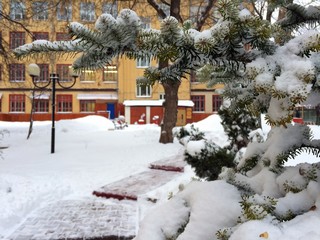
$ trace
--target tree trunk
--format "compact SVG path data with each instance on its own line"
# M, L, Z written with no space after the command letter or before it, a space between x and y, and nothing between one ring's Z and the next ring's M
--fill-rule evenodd
M161 126L161 132L159 142L162 143L173 143L173 135L172 131L176 124L177 118L178 96L178 92L180 85L180 81L176 80L176 81L167 80L169 81L162 82L165 92L164 114ZM197 29L200 30L205 22L205 21L210 15L210 11L213 7L216 0L208 0L204 11L201 11L201 15L197 23ZM175 17L180 23L184 22L180 14L181 6L181 0L172 0L165 3L170 2L170 16ZM157 12L160 17L163 18L167 17L166 13L162 9L159 4L157 0L146 0ZM159 59L159 69L162 69L168 67L168 60L163 59ZM163 3L166 1L160 1Z
M176 124L177 119L178 97L178 92L180 84L180 82L178 81L169 81L161 84L163 85L165 92L164 113L163 122L161 125L161 131L160 138L159 142L164 144L168 143L172 143L174 139L173 133L172 131Z

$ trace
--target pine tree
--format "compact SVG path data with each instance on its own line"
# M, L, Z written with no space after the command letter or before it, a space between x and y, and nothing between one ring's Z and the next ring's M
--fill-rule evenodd
M48 52L71 53L84 53L81 57L76 60L73 66L75 69L88 68L93 69L100 68L112 61L114 57L125 55L130 58L149 57L159 59L159 69L149 68L145 73L145 79L141 79L141 84L152 84L158 81L163 85L166 94L165 111L166 128L162 132L167 134L166 139L160 142L173 142L172 129L175 125L176 119L176 114L167 115L177 109L177 94L180 84L180 79L186 75L188 71L196 68L204 63L218 63L222 65L238 66L239 62L251 62L257 55L253 52L249 53L243 50L243 46L249 43L255 47L260 47L265 52L271 52L274 48L269 40L270 34L270 27L265 24L261 25L258 18L241 18L237 16L236 7L240 4L236 1L220 1L220 9L225 22L230 21L222 27L219 23L210 31L215 39L212 43L206 41L206 37L194 38L199 33L190 27L188 23L181 27L174 17L169 17L163 20L160 30L144 30L140 28L140 20L132 10L122 10L118 18L114 19L111 15L104 14L97 20L96 29L90 29L79 23L70 23L69 30L74 40L62 42L35 42L15 50L16 56L20 57L32 54ZM250 31L251 28L258 29L260 31ZM167 65L168 61L174 64Z
M158 69L150 68L145 73L145 78L140 79L140 84L153 84L158 81L163 87L165 92L164 115L160 139L160 143L168 143L173 142L173 137L172 130L176 123L177 119L178 95L181 79L185 77L189 70L194 68L197 64L192 64L193 59L198 58L199 54L195 50L193 46L192 40L188 35L187 31L191 26L189 21L183 26L178 25L183 21L180 12L180 1L173 1L169 4L170 8L170 16L167 15L156 1L148 0L147 2L156 10L160 17L164 18L160 31L152 29L150 30L144 30L140 28L140 20L133 11L123 9L116 20L110 15L103 15L97 20L96 29L92 30L78 23L71 24L69 28L71 36L75 38L75 41L63 42L55 42L53 47L51 43L36 43L32 50L29 47L26 53L23 48L16 52L16 56L20 57L25 54L30 54L40 52L83 53L82 57L76 60L73 66L75 69L88 68L93 69L100 68L111 61L113 57L124 56L135 59L143 57L157 58L159 62ZM195 24L198 30L201 28L209 16L214 4L215 0L207 0L204 9L199 15Z
M296 29L307 24L313 25L318 24L320 23L320 14L319 10L317 6L309 6L306 8L300 5L292 3L286 6L287 14L285 18L278 21L278 23L282 28Z
M320 49L320 34L316 32L309 32L294 38L281 46L269 39L277 36L281 25L274 25L257 17L252 16L248 10L239 10L236 1L223 0L218 2L222 19L210 29L200 32L180 25L172 16L162 21L161 29L145 31L139 27L139 19L134 12L127 10L121 11L119 19L115 20L108 15L102 15L96 24L97 28L94 32L79 24L72 24L70 29L76 39L70 42L36 43L22 47L16 50L17 56L29 55L37 52L54 51L84 52L83 56L75 62L75 68L93 68L104 65L114 57L122 54L134 58L142 56L161 58L172 60L173 64L162 68L152 68L147 70L145 76L150 81L175 81L187 74L188 70L208 64L227 69L226 72L239 71L245 78L234 77L235 84L230 86L230 94L242 93L237 97L245 97L243 102L247 110L266 108L266 121L273 127L264 143L255 142L249 143L246 152L235 168L224 168L221 178L237 186L243 195L250 195L242 201L244 213L241 220L260 219L270 214L281 220L302 212L291 208L283 215L274 212L274 197L284 194L288 191L299 191L317 178L317 167L308 169L302 168L297 177L303 178L307 185L299 186L293 179L282 184L282 192L270 193L268 200L260 199L255 195L263 194L255 186L254 178L260 177L260 182L267 174L272 176L274 180L284 172L284 162L303 151L307 151L319 156L320 150L320 141L313 139L309 127L305 125L291 125L294 107L306 100L316 79L317 70L312 55ZM228 234L221 233L222 238ZM242 79L246 84L242 86Z

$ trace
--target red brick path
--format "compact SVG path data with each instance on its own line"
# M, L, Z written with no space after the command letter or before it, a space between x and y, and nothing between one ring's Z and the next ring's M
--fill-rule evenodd
M170 158L155 162L150 165L151 170L140 173L102 187L94 191L94 195L106 197L104 198L95 198L57 201L37 210L27 218L9 238L9 240L77 240L83 239L92 240L128 240L133 238L136 234L139 218L138 207L138 202L129 200L137 200L138 196L150 192L182 175L185 164L181 157ZM131 199L121 201L116 199Z

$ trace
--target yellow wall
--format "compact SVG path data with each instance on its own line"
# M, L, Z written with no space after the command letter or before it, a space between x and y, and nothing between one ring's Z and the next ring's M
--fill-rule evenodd
M78 81L71 91L64 92L69 93L73 95L73 113L79 113L79 102L77 99L77 94L86 93L95 93L116 92L118 95L118 102L121 103L126 100L140 100L142 99L155 100L159 99L160 94L164 93L163 87L158 82L153 86L151 97L137 97L136 90L136 81L137 77L142 76L145 69L136 67L136 61L124 58L120 58L116 63L118 66L118 82L103 82L101 71L97 71L97 75L96 81L88 83ZM2 96L1 102L2 106L2 113L8 113L9 109L9 99L8 95L15 93L20 94L25 93L28 97L33 86L30 78L26 73L26 81L21 83L15 83L9 82L8 70L5 64L2 64L3 70L2 77L3 81L0 81L0 92ZM57 21L55 12L49 12L49 20L45 20L39 21L33 20L29 12L30 20L20 21L32 32L49 32L49 40L55 40L56 32L67 32L67 28L68 22L64 21ZM74 57L73 55L56 57L52 55L46 55L39 57L33 56L21 61L14 60L15 63L24 63L27 65L34 62L39 64L44 63L50 64L50 68L49 72L55 72L55 64L72 64ZM159 29L160 22L155 10L145 2L143 3L134 4L133 10L141 17L146 17L151 19L151 27ZM179 99L184 100L189 100L193 89L199 90L207 88L203 85L197 85L190 83L188 79L182 78L179 93ZM73 0L72 17L72 21L81 22L79 16L79 0ZM182 10L185 20L189 12L188 3L199 4L200 0L193 0L191 1L182 1L183 6ZM118 6L119 10L125 8L132 7L135 1L119 1ZM9 29L3 27L2 34L3 40L9 42ZM3 11L9 13L10 0L2 0ZM94 1L96 4L96 18L101 15L100 1ZM10 31L26 31L17 25L16 25ZM26 9L31 12L31 1L28 0L24 2L27 4ZM94 27L95 22L82 22L90 28ZM30 112L30 101L26 101L26 113ZM27 34L26 43L32 42L31 36ZM157 61L152 61L152 67L157 65ZM2 18L0 25L5 22ZM110 0L105 2L114 2ZM52 110L50 106L49 112ZM52 0L57 2L59 0Z

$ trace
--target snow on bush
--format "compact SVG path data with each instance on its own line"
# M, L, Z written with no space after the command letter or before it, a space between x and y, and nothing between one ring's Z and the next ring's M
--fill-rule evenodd
M239 193L235 187L223 181L205 182L194 181L187 185L185 189L176 195L169 201L160 206L146 216L140 225L140 228L135 240L164 240L171 239L184 240L207 239L214 239L215 234L220 228L227 227L231 227L236 224L238 216L240 215L241 209L238 203L241 199Z

